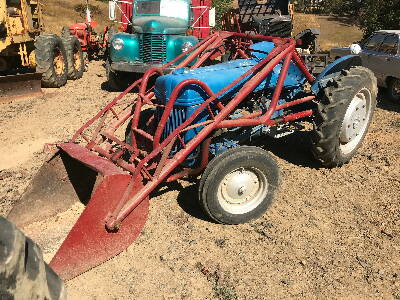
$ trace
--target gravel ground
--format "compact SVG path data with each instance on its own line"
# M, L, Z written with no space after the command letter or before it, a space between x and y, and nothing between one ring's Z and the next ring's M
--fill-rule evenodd
M249 224L237 226L223 226L209 221L192 198L197 198L197 185L184 180L168 185L151 199L149 219L141 236L124 252L96 268L68 282L67 286L70 299L277 299L297 298L322 299L400 299L400 105L391 104L381 97L372 126L362 148L349 165L331 170L320 168L310 154L308 137L304 132L274 141L267 139L264 148L272 152L277 159L282 172L282 182L276 202L263 217ZM41 151L44 143L66 140L83 123L116 95L100 89L106 77L100 62L94 62L83 78L60 89L47 89L45 96L0 105L0 190L0 215L6 215L13 203L21 194L42 163L44 156ZM43 224L26 231L44 247L45 258L49 259L56 243L60 242L57 237L42 233ZM68 219L68 211L48 223ZM70 211L71 216L82 208L75 205Z

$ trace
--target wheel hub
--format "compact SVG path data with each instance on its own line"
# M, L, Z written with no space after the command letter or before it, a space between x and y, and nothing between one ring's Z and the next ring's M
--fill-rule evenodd
M268 183L264 174L256 168L239 168L227 174L220 183L218 191L218 199L221 206L227 211L233 214L243 214L253 209L259 205L266 196L268 191Z
M56 54L53 61L54 66L56 74L59 76L63 75L64 71L64 67L65 65L63 56L60 50L57 49Z
M226 176L223 182L223 191L225 195L225 200L230 203L235 204L240 204L248 200L259 190L260 184L256 174L249 171L243 169L239 169L231 173Z
M348 143L354 139L362 133L364 125L367 120L367 104L363 95L357 95L350 104L348 108L343 122L340 140L343 143Z
M349 154L355 150L359 145L362 140L365 133L368 127L372 112L372 106L371 102L372 97L371 93L368 88L363 88L356 94L350 103L346 111L341 128L339 139L340 143L340 148L341 152L345 155Z
M79 51L76 51L74 54L74 66L75 70L79 71L81 68L81 55Z

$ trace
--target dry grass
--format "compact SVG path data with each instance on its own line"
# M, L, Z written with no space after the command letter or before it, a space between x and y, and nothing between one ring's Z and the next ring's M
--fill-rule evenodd
M74 10L74 6L80 4L84 4L86 1L78 0L48 0L44 3L43 8L45 27L46 32L55 33L60 33L63 26L67 26L76 23L80 23L85 21L85 17L80 15L79 13ZM101 14L97 14L93 16L93 20L100 24L96 31L101 31L102 26L109 24L108 17L108 4L97 1L91 1L91 4L98 6L101 10Z
M321 32L320 41L320 46L323 51L329 51L332 47L341 46L348 46L353 42L361 40L363 34L361 30L356 26L349 24L348 20L340 19L335 18L335 17L306 14L296 13L294 21L294 33L296 34L307 28L320 28Z
M317 15L296 13L294 19L294 35L307 28L320 28L321 32L320 41L321 50L328 51L335 46L349 46L352 42L360 40L362 36L362 32L358 27L351 25L345 20L335 19L334 17ZM59 33L62 27L68 25L75 23L84 22L84 16L80 16L74 9L75 5L85 3L81 0L47 0L44 6L44 18L47 32ZM91 1L91 4L98 6L101 10L101 14L96 15L92 18L99 23L98 32L105 25L109 25L108 16L108 4L98 1ZM232 5L235 6L235 0Z

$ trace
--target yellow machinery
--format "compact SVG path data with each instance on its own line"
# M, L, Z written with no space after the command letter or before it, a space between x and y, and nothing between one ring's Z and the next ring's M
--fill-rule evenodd
M0 0L0 100L7 98L21 95L41 93L41 86L48 87L59 87L66 84L68 77L68 64L69 56L81 59L82 51L78 43L79 49L72 49L66 44L72 42L64 40L54 34L43 34L44 25L41 10L41 4L36 0ZM71 64L70 68L80 64Z

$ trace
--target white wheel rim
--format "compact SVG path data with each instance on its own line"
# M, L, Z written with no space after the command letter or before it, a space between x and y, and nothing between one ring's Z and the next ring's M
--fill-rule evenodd
M370 117L372 112L371 105L371 101L372 97L370 92L367 88L363 88L355 95L347 109L342 125L340 133L340 148L343 154L348 154L355 150L361 141L367 129Z
M231 214L244 214L253 210L259 206L267 196L268 190L268 182L265 175L259 169L252 167L248 167L244 168L239 168L232 171L223 178L218 187L217 198L220 205L225 211Z

